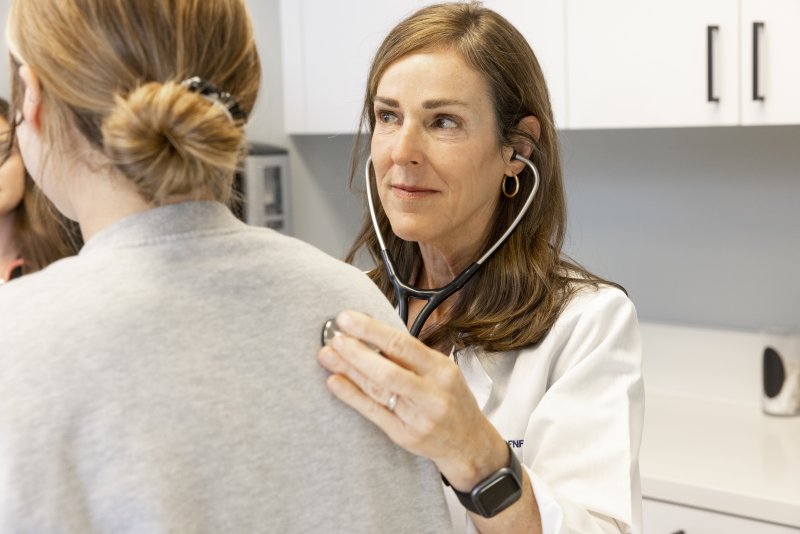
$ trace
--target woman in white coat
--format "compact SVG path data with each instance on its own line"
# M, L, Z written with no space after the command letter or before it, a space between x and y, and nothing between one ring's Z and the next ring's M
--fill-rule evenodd
M532 205L517 228L468 283L433 312L418 339L353 310L340 313L336 324L345 333L319 352L320 364L333 373L326 382L333 394L379 426L396 444L434 461L444 478L453 523L458 532L505 533L638 532L641 522L638 459L643 413L640 342L634 307L621 288L590 273L561 254L566 217L558 141L543 74L527 42L506 19L473 3L435 5L418 11L392 30L378 51L369 73L360 141L369 140L371 189L379 199L376 216L400 279L424 290L445 286L496 242L520 211L534 184L534 173L515 154L530 159L542 179ZM363 247L376 259L381 249L367 216L350 256ZM396 292L386 269L379 265L369 275L391 300ZM413 299L408 306L408 326L412 325L425 302ZM360 169L364 158L357 156L353 168Z

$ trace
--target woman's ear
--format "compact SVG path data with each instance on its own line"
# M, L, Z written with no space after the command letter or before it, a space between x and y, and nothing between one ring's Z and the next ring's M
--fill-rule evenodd
M534 146L530 141L522 137L511 146L506 148L504 152L508 163L506 171L507 176L518 174L525 168L525 163L515 160L511 160L511 157L514 152L528 159L533 152ZM541 125L537 117L529 115L519 121L517 128L529 134L534 140L538 141L541 134Z
M23 83L24 91L22 106L22 113L24 121L30 125L37 133L41 133L41 123L40 119L42 90L38 77L32 69L27 65L22 65L19 70L19 75Z

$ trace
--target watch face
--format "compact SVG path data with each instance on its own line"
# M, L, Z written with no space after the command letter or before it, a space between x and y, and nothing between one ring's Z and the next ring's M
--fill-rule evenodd
M496 513L517 500L518 495L521 491L520 486L512 475L508 473L496 479L482 489L479 498L482 506L488 513Z

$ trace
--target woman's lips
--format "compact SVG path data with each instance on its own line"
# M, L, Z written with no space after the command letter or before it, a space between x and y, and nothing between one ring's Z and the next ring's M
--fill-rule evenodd
M418 199L423 198L435 193L437 192L434 190L399 184L391 185L392 192L398 197L402 199Z

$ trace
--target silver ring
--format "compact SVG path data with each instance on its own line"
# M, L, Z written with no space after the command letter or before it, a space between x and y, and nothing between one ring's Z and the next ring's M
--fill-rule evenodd
M388 400L386 404L386 408L391 412L394 413L397 405L398 400L398 396L396 393L392 393Z

